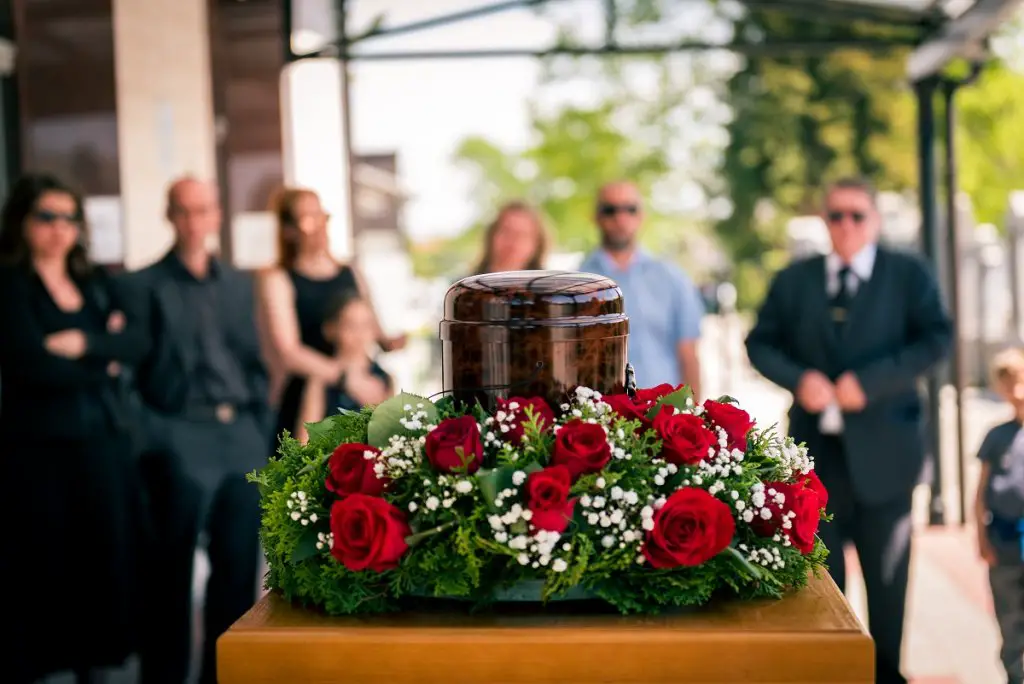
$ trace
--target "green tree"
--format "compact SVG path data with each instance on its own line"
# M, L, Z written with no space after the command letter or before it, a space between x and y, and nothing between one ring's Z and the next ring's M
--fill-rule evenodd
M751 57L729 80L724 95L734 114L728 129L730 138L722 159L720 180L732 206L732 214L718 223L715 229L734 262L741 302L749 306L761 300L769 275L786 261L785 226L789 217L817 211L820 188L829 179L847 174L870 177L881 189L902 190L915 184L914 102L905 78L906 49L895 49L881 56L847 49L822 56ZM885 30L859 24L837 25L755 10L738 19L736 31L796 40L830 40L885 35Z
M957 93L956 98L958 130L959 178L961 189L971 197L976 220L980 223L993 223L1002 227L1006 212L1009 192L1024 188L1024 145L1021 140L1024 129L1024 75L1002 60L989 64L983 71L978 81Z
M636 183L645 197L651 196L658 182L671 173L666 147L651 142L664 133L662 121L656 118L638 120L626 131L620 122L632 103L610 100L594 108L569 107L544 115L535 108L532 118L533 144L522 150L505 150L481 137L469 137L455 151L455 159L474 175L471 193L479 219L465 233L430 250L433 255L444 254L442 264L425 255L419 260L421 272L460 263L463 270L479 254L483 230L501 203L518 197L538 206L548 222L556 246L564 252L585 252L597 246L598 236L594 223L594 201L600 186L612 180L628 179ZM660 212L651 204L642 240L662 253L678 256L686 264L691 239L701 232L699 225L681 216Z
M699 56L628 58L617 56L601 61L561 59L548 64L549 85L585 75L607 94L602 106L592 109L572 107L544 116L534 113L534 145L523 151L502 150L481 139L466 140L456 156L474 170L480 223L458 245L478 245L480 228L501 200L519 196L538 203L551 220L557 243L569 250L589 249L596 239L591 220L593 195L600 183L621 175L634 178L648 195L664 188L677 193L683 181L701 181L708 199L725 198L731 210L714 224L714 234L733 264L741 305L757 305L772 273L787 261L785 226L790 217L817 211L821 185L840 175L869 176L882 190L917 190L916 104L905 70L909 48L898 46L921 28L884 26L861 20L842 23L772 9L768 3L752 3L750 7L710 0L703 6L714 9L732 26L732 34L749 40L840 41L894 38L894 47L881 55L847 49L827 54L748 57L727 74ZM1004 62L988 65L978 82L958 92L961 187L972 196L979 221L1002 223L1008 191L1024 186L1024 147L1018 143L1024 115L1021 19L1000 37L1011 46ZM697 37L710 23L691 21L695 4L689 0L617 0L612 32L623 45L644 34L664 36L670 29L681 39ZM670 211L654 215L646 237L662 251L692 257L682 236L695 234L695 218L681 219ZM686 138L691 129L709 130L708 113L694 107L689 95L711 85L730 113L725 144ZM658 92L654 98L638 89L631 71L638 64L658 69ZM689 147L683 164L667 152L682 139ZM572 25L562 29L563 42L576 41ZM692 73L680 78L680 65Z

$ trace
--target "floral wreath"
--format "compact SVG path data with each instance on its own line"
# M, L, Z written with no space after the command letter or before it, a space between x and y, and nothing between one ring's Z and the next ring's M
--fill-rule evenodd
M309 441L304 445L284 433L277 456L249 479L259 485L262 497L262 538L270 569L265 584L288 598L338 615L401 610L404 597L460 598L483 604L502 599L512 589L533 583L541 601L584 596L603 600L624 613L651 613L663 608L703 604L722 589L744 599L776 597L805 585L811 572L823 570L827 551L816 535L828 499L805 448L771 429L762 431L729 396L695 405L688 387L666 385L608 397L585 387L577 388L569 401L554 409L538 397L498 400L494 413L445 398L437 402L405 393L360 412L344 411L308 426Z

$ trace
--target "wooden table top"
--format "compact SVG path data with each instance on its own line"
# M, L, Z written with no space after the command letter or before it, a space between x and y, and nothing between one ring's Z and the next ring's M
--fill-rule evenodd
M542 613L505 612L470 615L463 613L406 613L382 616L330 617L294 606L275 593L266 595L218 641L219 684L255 684L274 682L350 682L354 684L517 684L521 682L563 684L604 682L618 684L789 682L812 684L873 682L873 644L831 578L812 579L807 588L780 601L722 601L697 610L654 616L585 615L560 612L552 605Z

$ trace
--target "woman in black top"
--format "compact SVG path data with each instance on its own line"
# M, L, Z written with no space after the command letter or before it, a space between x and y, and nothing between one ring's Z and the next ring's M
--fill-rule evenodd
M4 620L14 626L1 667L6 682L32 681L55 671L74 670L82 681L90 681L95 668L120 665L135 648L136 561L143 517L129 436L127 405L123 402L118 377L123 367L140 359L148 342L126 314L110 281L86 260L81 199L55 178L41 175L24 177L15 184L3 209L0 231L0 424L0 457L6 484L0 505L0 519L7 521L1 574L7 591Z
M366 296L366 288L353 266L339 264L330 254L327 228L329 217L324 211L317 195L310 190L289 188L280 192L271 205L278 221L278 265L260 275L261 327L270 362L272 402L279 406L278 423L273 442L275 451L279 433L285 429L294 434L300 426L295 422L298 411L298 401L292 398L301 396L306 378L328 385L336 384L344 369L334 354L335 343L324 336L323 327L332 303L344 297L354 295ZM385 339L371 308L373 336L385 351L400 349L405 343L404 337Z

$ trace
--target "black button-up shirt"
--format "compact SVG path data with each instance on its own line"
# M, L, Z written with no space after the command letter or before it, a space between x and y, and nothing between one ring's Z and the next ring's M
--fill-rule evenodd
M196 317L196 325L188 326L194 330L193 339L187 343L193 345L193 354L196 361L194 375L188 379L187 402L192 405L206 406L227 403L242 405L250 403L253 399L241 365L229 347L223 318L219 314L223 304L230 306L230 302L222 302L223 292L220 275L221 266L212 257L206 278L197 279L175 255L172 259L174 276L185 310Z

